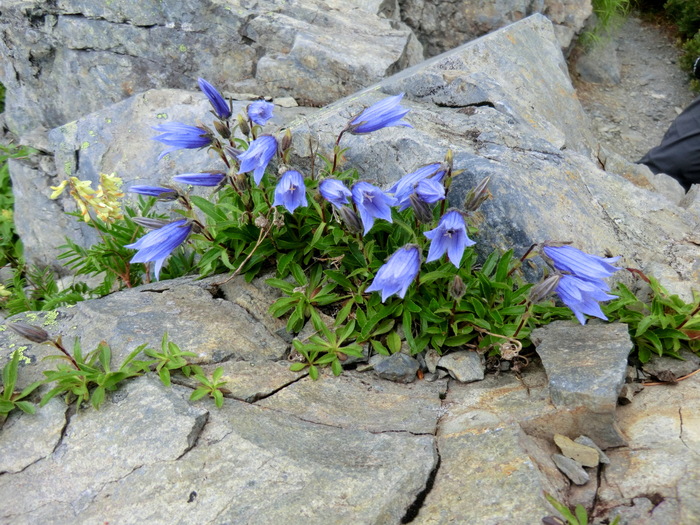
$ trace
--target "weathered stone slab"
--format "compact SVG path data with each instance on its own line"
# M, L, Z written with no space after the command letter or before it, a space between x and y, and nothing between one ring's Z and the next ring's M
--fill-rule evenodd
M461 382L467 383L484 379L484 359L482 355L472 351L459 351L449 353L441 357L436 366L447 370L453 378Z
M532 337L548 376L550 394L553 403L558 407L584 408L579 416L585 418L590 430L582 431L603 448L625 444L615 424L615 412L619 393L624 383L628 356L633 347L626 325L591 322L584 326L574 322L558 321L533 331Z
M113 364L117 365L139 345L146 343L152 348L159 349L164 332L183 350L197 353L197 357L191 358L192 362L201 364L214 363L231 359L244 359L254 362L281 360L288 347L286 342L272 333L240 306L220 298L214 298L206 288L208 282L186 277L181 279L149 284L116 293L99 299L80 302L69 308L61 308L51 313L31 313L19 314L5 321L19 320L41 326L54 337L62 334L66 347L72 352L74 337L79 334L84 354L91 351L104 339L112 348ZM24 340L4 327L0 332L0 365L4 365L13 349L21 348L25 357L35 366L22 366L18 388L42 378L42 371L53 367L55 363L42 361L43 356L58 354L57 350L47 345L38 345Z
M306 421L344 428L365 430L373 432L404 431L416 434L435 434L438 419L442 416L440 395L446 390L446 383L442 381L431 383L420 381L405 385L377 379L366 373L345 372L339 378L326 373L317 381L305 378L267 398L260 401L256 405L292 414Z
M631 404L618 407L618 422L629 443L629 447L606 451L611 463L605 467L598 495L600 505L608 508L638 504L637 514L640 521L629 520L629 523L697 523L700 519L700 502L697 495L700 490L700 399L700 378L694 376L673 386L659 386L646 388L636 396ZM634 499L642 496L651 497L653 505L645 507ZM624 517L628 511L621 507L620 512ZM617 514L615 509L610 515Z
M4 0L0 30L6 36L0 43L3 67L0 71L0 80L8 88L7 121L11 129L21 134L39 125L50 129L151 88L195 89L197 76L206 78L225 92L248 92L269 96L293 96L304 105L322 106L422 60L422 46L389 2L369 1L347 3L336 0L265 0L254 2L207 0L144 1L116 0L101 3L90 0L66 0L50 3L39 0Z
M70 421L63 443L53 455L16 474L0 476L0 496L14 504L0 509L2 522L71 524L148 522L153 523L291 523L398 523L424 485L437 460L433 436L415 436L405 432L373 433L314 424L274 411L227 399L223 409L214 409L210 399L191 406L183 400L190 392L180 387L164 388L154 376L133 380L98 412L88 408ZM51 484L46 480L71 480ZM208 414L207 426L200 430Z
M37 408L36 415L23 417L19 410L14 411L3 424L0 433L0 440L2 444L2 453L0 457L0 474L19 472L30 465L49 456L59 443L66 424L66 412L68 408L62 399L54 398L42 408Z

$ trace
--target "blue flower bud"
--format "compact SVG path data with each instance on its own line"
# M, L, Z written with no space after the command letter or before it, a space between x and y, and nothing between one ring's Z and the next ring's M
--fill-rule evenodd
M221 119L228 119L232 113L230 106L216 89L210 83L199 77L198 82L200 88L208 98L213 108L216 115Z

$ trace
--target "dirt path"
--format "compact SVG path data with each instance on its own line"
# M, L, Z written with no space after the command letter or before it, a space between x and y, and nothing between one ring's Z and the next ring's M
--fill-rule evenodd
M690 89L687 74L679 69L678 62L681 53L675 45L674 36L667 25L642 20L633 13L615 35L615 40L621 72L621 82L616 85L604 85L582 82L572 70L572 78L583 106L593 121L593 129L601 143L633 162L639 159L652 147L658 145L672 120L697 96Z

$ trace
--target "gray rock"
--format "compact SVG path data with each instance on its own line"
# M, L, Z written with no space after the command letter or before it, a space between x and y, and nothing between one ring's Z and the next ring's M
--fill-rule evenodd
M597 449L589 446L578 443L565 436L558 434L554 434L554 441L561 451L562 455L574 460L586 467L596 467L600 461L600 457Z
M621 80L621 66L617 54L617 48L615 40L610 37L601 40L579 56L575 62L575 71L580 76L583 81L600 84L619 84Z
M583 431L602 448L624 445L625 441L615 423L615 412L619 393L624 383L628 356L633 347L625 324L607 324L591 322L584 326L574 322L558 321L533 331L532 336L548 376L551 400L558 407L582 408L580 417L584 417L589 428Z
M21 472L0 476L0 495L14 504L1 509L2 522L67 523L91 523L106 519L114 523L131 522L135 516L150 523L174 523L186 515L189 522L204 523L222 520L233 523L329 523L328 514L320 509L334 508L331 523L366 522L398 523L406 509L422 489L437 460L432 436L413 436L405 432L376 434L311 424L283 414L229 400L222 409L209 412L211 401L192 406L182 399L190 394L179 387L165 388L154 378L144 377L130 382L98 411L89 409L71 418L61 444L51 456L34 463ZM373 490L387 478L397 490L377 492ZM46 483L47 479L69 479L70 483Z
M441 414L441 404L440 395L446 391L446 382L432 383L421 381L406 385L375 379L364 374L346 371L340 378L325 373L319 380L303 379L269 397L258 402L258 406L269 408L293 415L305 421L343 428L366 430L372 432L403 431L419 434L435 434L437 421Z
M417 372L419 368L419 364L417 360L401 352L390 355L391 356L375 364L374 369L376 375L381 378L400 383L410 383L415 381Z
M208 281L198 281L190 277L177 280L154 283L119 292L99 299L80 302L75 305L44 314L30 313L20 314L7 320L11 322L18 320L42 326L53 337L62 335L66 346L72 350L74 337L79 334L84 354L96 348L100 341L106 341L112 349L112 365L118 364L139 345L146 343L153 348L159 349L164 332L183 350L198 353L192 362L205 364L237 359L245 359L252 362L276 361L282 358L288 347L287 343L272 333L241 307L228 301L216 298L206 289ZM37 345L23 339L3 327L0 336L0 363L4 366L14 348L23 349L23 353L34 366L25 366L27 373L20 376L19 389L35 380L43 379L42 371L53 367L53 361L41 361L45 355L55 355L58 351L47 345Z
M23 417L21 412L17 410L11 414L2 426L0 433L3 445L3 452L0 458L0 473L15 473L19 472L36 462L50 456L59 443L66 424L66 415L67 407L61 399L53 398L42 408L37 407L36 415Z
M37 0L5 0L0 29L7 36L0 44L3 67L0 71L0 80L7 88L7 123L15 133L23 133L41 124L50 129L151 88L195 89L197 77L204 77L224 92L253 92L258 95L291 96L304 105L320 106L360 89L422 59L422 48L412 31L384 6L388 3L374 0L350 4L336 1L314 0L288 2L269 0L254 3L180 0L166 2L115 0L103 5L83 0L66 0L53 5Z
M461 382L467 383L484 379L484 357L476 352L468 351L458 351L449 353L441 357L437 365L439 367L447 370L453 378Z
M564 0L500 0L496 2L485 2L481 0L468 0L457 3L432 0L399 0L402 18L416 33L424 46L427 56L434 56L535 13L543 13L552 21L562 49L568 49L575 34L579 33L592 12L591 1L575 2Z
M663 381L669 381L671 378L676 379L685 376L697 370L700 366L700 357L694 353L684 349L679 352L681 359L664 356L656 357L642 366L642 371Z
M438 363L442 357L434 348L429 348L426 352L424 357L427 369L431 373L435 373Z
M585 471L580 463L572 459L560 454L553 454L552 459L561 472L565 474L575 485L585 485L590 479L589 474Z
M606 454L601 450L595 442L586 436L578 436L573 442L593 448L598 452L599 458L600 463L609 465L610 461Z

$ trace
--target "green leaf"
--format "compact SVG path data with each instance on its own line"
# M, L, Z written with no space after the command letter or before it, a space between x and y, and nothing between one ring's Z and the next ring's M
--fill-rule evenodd
M17 401L16 403L15 401L15 406L19 409L28 414L35 414L36 410L36 406L32 403L25 401Z
M19 351L13 351L12 358L3 370L3 383L4 389L2 398L6 400L10 399L13 393L17 378L17 374L19 361Z
M401 340L398 332L394 331L389 333L387 337L387 344L388 350L392 353L396 353L400 351L401 347Z
M216 383L220 380L223 375L224 371L223 367L217 367L214 372L212 376L213 382Z
M373 348L373 350L379 354L389 356L391 353L379 340L373 339L370 342Z
M580 525L588 525L588 516L586 510L582 505L578 504L575 508L576 519Z
M193 392L190 397L190 401L196 401L201 399L205 397L209 392L209 390L205 388L200 387L193 391Z
M317 380L319 376L318 368L314 365L310 365L309 368L309 375L312 380Z
M336 359L332 361L331 366L332 371L335 376L339 376L341 375L343 370L340 361L336 357Z
M95 388L91 397L91 404L95 409L99 409L105 398L105 387L99 386Z
M166 387L170 387L171 385L171 377L169 369L166 367L164 367L160 369L159 373L159 377L161 381Z
M220 390L216 389L217 390L214 390L212 394L214 398L215 402L215 406L219 409L223 407L224 402L224 398L223 394Z
M193 204L198 208L207 216L215 222L221 222L227 220L226 214L221 211L215 204L199 196L194 195L190 195L190 199Z
M297 362L299 363L294 363L290 365L290 371L297 372L302 370L306 368L307 364L305 363Z

